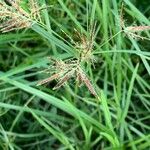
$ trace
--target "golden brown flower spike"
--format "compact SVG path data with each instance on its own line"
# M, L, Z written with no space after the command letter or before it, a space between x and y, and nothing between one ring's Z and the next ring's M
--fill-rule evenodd
M82 82L84 82L89 91L96 97L97 97L97 94L93 86L90 81L81 68L79 68L77 72L78 79Z
M150 26L130 26L125 29L132 32L142 31L146 30L150 30Z
M45 79L39 82L38 82L37 86L42 85L44 84L52 81L59 78L60 74L56 73L58 74L53 74L52 76Z
M53 89L54 89L54 90L59 88L65 84L74 74L74 70L72 70L70 71L63 76L63 77L59 79L59 81Z

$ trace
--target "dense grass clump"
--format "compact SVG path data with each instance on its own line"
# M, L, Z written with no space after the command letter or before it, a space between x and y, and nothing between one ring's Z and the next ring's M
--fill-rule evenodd
M24 149L33 150L47 150L51 149L68 150L98 150L102 149L107 150L148 150L150 146L150 93L150 48L149 44L150 38L150 9L148 1L141 1L136 0L133 2L129 0L120 1L114 0L55 0L51 1L41 0L0 0L0 104L0 149L9 150L20 150Z

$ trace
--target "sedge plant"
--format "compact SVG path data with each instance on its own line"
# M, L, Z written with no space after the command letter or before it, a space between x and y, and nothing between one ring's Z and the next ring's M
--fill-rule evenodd
M146 48L146 41L141 40L149 38L141 36L140 32L150 30L148 19L141 14L129 0L123 0L129 7L126 12L130 12L137 14L136 18L142 25L127 25L123 12L119 12L120 4L115 1L102 0L102 4L97 0L77 1L79 0L67 1L60 0L56 1L34 0L0 0L0 22L1 37L0 42L3 43L0 47L0 59L3 63L0 73L0 96L1 100L0 105L0 148L5 150L10 149L61 149L78 150L121 149L145 150L149 148L149 114L149 78L148 74L150 69L148 61L150 55ZM42 85L53 81L57 81L52 90L48 87ZM44 78L39 71L40 68L46 68L42 71L49 77ZM50 10L46 4L53 3L54 7ZM119 20L114 23L114 14ZM63 89L58 92L54 90L59 88ZM4 73L3 68L10 71ZM82 82L86 87L79 86ZM32 30L36 31L39 35L35 34ZM4 51L5 46L9 52ZM20 29L31 29L21 31ZM97 28L100 28L97 35ZM73 28L77 28L74 33ZM61 35L63 30L65 35ZM48 59L42 57L49 56ZM76 84L71 85L71 81ZM34 85L40 85L38 88ZM86 15L82 12L86 11ZM25 56L25 60L21 55ZM95 61L96 57L99 61Z

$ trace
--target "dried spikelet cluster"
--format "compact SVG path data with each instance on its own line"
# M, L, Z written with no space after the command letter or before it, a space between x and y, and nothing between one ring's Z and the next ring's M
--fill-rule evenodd
M91 60L93 56L92 53L93 48L94 44L95 30L96 23L92 29L91 29L90 33L90 37L88 38L83 34L79 34L81 33L77 32L79 38L79 42L77 43L73 42L75 43L75 47L78 49L79 53L79 57L75 59L71 59L64 61L61 60L49 59L54 62L50 68L50 72L53 74L50 77L43 80L38 83L38 85L41 85L54 80L58 80L58 82L54 88L52 89L57 89L64 85L70 78L74 77L76 80L77 81L83 82L91 93L92 94L97 97L97 94L94 88L86 74L84 70L82 69L81 64L83 64L89 60ZM47 73L47 70L46 71ZM49 71L48 72L49 74Z
M49 59L54 62L53 63L51 67L50 68L50 72L49 72L49 68L48 70L47 68L45 72L49 73L51 73L53 74L49 77L39 82L37 85L41 85L52 81L54 80L58 80L58 82L54 88L53 88L54 90L59 88L65 84L69 79L73 77L77 79L76 80L83 82L89 90L94 96L98 96L97 95L94 88L91 83L90 81L83 70L80 65L79 60L69 60L65 61L59 60L60 61L53 59Z
M34 21L40 20L39 7L36 1L34 0L29 0L29 12L25 11L21 6L21 0L6 0L7 2L7 3L3 1L1 2L0 3L0 22L1 20L0 28L2 32L7 32L18 29L26 28L31 27Z
M38 85L41 85L51 81L55 79L59 79L59 80L58 84L54 87L54 89L58 89L60 87L70 78L74 75L76 68L77 68L76 61L72 62L74 61L66 61L58 60L50 58L50 60L52 63L52 65L50 67L50 71L52 74L52 76L46 79L45 79L38 83ZM45 71L47 72L48 73L49 73L49 69Z
M127 35L133 37L131 38L139 39L137 38L141 39L145 39L150 40L145 37L138 35L138 32L146 30L150 30L150 26L128 26L130 27L126 27L124 30L124 31Z
M133 26L127 26L125 25L125 21L123 15L123 8L124 6L122 2L122 6L120 16L120 23L122 30L126 35L135 39L143 39L150 40L148 38L138 35L138 31L139 32L147 30L150 30L150 26L135 26L137 25Z

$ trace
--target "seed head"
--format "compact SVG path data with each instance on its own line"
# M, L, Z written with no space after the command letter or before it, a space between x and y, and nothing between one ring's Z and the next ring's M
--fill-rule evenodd
M141 31L150 30L150 26L144 26L146 25L140 26L135 26L137 25L133 26L126 26L125 23L123 15L123 6L124 8L123 4L122 2L122 6L120 14L120 23L122 30L122 32L123 30L125 34L130 37L137 39L137 38L142 39L150 40L148 38L138 35L137 33Z
M27 28L31 27L35 21L40 20L39 8L37 3L36 0L29 0L29 12L28 12L21 7L21 0L6 0L6 2L0 2L0 20L3 22L0 25L0 30L3 32L7 32L18 29Z
M39 86L40 85L50 82L54 80L58 80L58 82L54 88L53 88L54 90L59 88L65 84L70 78L75 77L76 77L76 81L78 80L84 83L88 89L91 93L92 94L95 96L97 96L96 92L93 86L88 78L84 72L81 68L81 67L78 60L70 60L64 61L60 60L60 61L53 59L53 64L50 69L52 70L50 71L54 73L49 77L43 80L39 81L37 85Z

